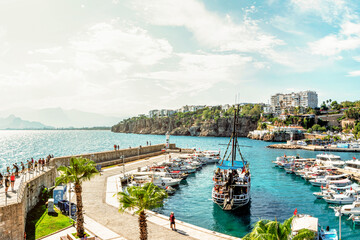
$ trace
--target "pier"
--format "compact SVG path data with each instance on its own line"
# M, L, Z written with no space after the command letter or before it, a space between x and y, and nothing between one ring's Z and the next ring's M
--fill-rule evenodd
M267 148L280 149L287 149L292 150L301 149L311 151L318 151L329 152L327 151L336 152L360 152L360 148L339 148L324 146L311 145L305 146L299 145L281 144L275 144L267 146Z
M88 158L105 168L100 176L98 175L89 181L83 183L83 199L85 218L89 223L85 222L85 228L89 227L88 231L93 232L96 236L96 231L101 232L101 226L107 231L112 233L118 239L138 239L139 232L138 225L138 217L128 213L123 214L118 212L118 207L119 203L114 195L119 190L116 184L119 174L123 174L123 165L125 165L126 171L134 171L141 167L156 163L165 161L167 157L167 152L171 152L171 156L180 153L189 153L193 151L192 149L182 149L176 148L175 144L170 144L170 150L164 151L165 144L124 149L93 153L81 154L73 157L83 157ZM54 185L56 176L56 168L61 165L67 165L72 156L64 156L50 159L50 165L42 171L26 173L19 177L15 186L15 192L9 191L8 199L4 194L0 199L0 240L17 239L22 239L25 228L26 216L29 211L37 204L41 186L50 187ZM204 239L215 240L226 239L233 240L238 238L216 232L177 220L176 223L179 231L175 232L170 229L169 224L168 217L148 210L148 223L149 239L183 240L198 239ZM71 201L75 203L75 195Z

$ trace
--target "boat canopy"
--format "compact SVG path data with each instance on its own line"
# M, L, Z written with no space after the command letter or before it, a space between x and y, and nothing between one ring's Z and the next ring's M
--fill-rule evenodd
M242 169L244 166L242 161L234 161L234 163L232 166L232 162L228 160L223 160L225 161L219 161L218 165L217 163L217 168L224 170L226 170L233 169L231 170ZM245 163L246 164L247 164L246 160Z
M307 229L311 231L316 232L318 231L318 218L313 217L309 216L302 216L300 217L295 217L292 221L292 230L293 232L297 232L301 230L302 229Z

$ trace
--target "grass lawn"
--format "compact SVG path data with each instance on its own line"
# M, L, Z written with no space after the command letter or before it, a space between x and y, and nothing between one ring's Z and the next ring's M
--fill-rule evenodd
M46 206L43 204L38 204L28 213L27 218L26 227L27 239L32 240L45 236L64 228L71 225L68 217L62 214L59 210L55 208L56 214L52 215L48 215Z

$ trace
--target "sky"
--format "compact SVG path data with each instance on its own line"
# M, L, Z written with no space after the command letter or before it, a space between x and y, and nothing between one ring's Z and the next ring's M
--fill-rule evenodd
M234 103L236 94L240 96L239 102L268 102L272 94L306 90L314 90L319 94L319 103L326 99L341 100L360 100L360 21L359 12L360 2L356 0L266 0L259 1L235 0L74 0L51 1L47 0L0 0L0 110L20 108L42 108L59 107L122 117L133 116L154 109L175 109L185 105L214 105Z

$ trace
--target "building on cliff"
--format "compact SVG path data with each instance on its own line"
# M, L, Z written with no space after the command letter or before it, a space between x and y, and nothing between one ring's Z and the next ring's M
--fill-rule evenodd
M286 94L278 93L272 96L271 97L271 106L273 109L274 113L279 114L280 114L285 110L292 111L295 107L308 108L306 107L317 108L318 106L318 96L316 92L315 91L311 91L307 90L309 91L305 91L294 93L294 92Z

